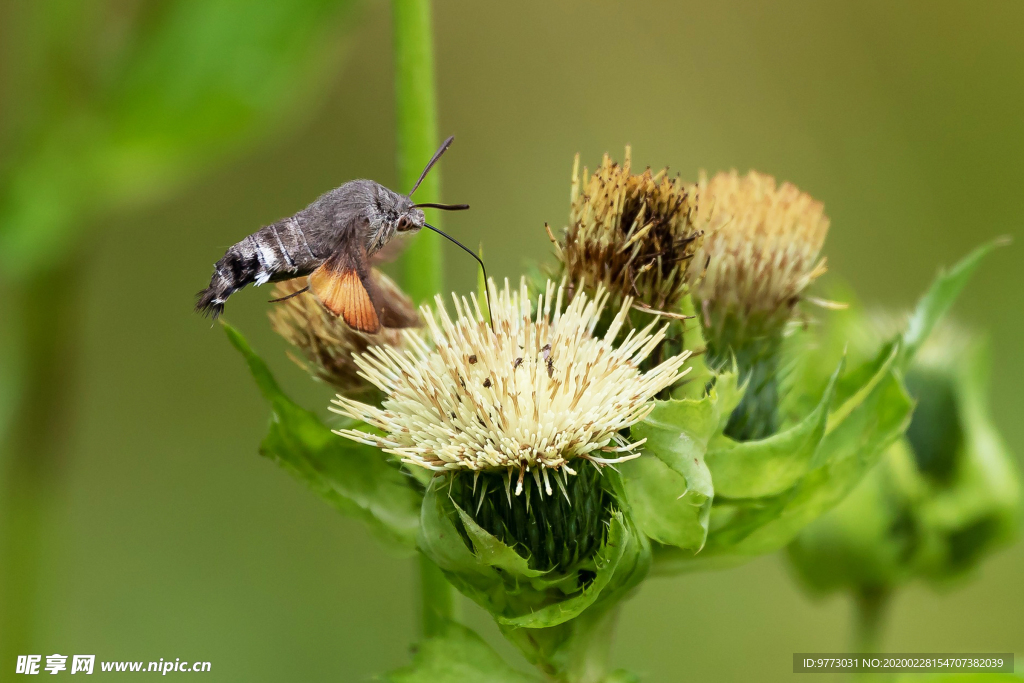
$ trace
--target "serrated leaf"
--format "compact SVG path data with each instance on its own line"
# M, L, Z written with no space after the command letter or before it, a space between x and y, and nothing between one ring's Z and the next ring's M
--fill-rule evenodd
M331 432L315 414L300 407L285 395L262 359L254 352L240 332L226 323L222 323L230 342L244 357L260 391L272 406L271 426L260 448L261 454L276 462L304 482L342 513L362 520L382 539L399 548L414 549L419 524L421 495L411 486L411 479L399 469L390 465L378 449L346 440Z
M385 676L383 680L392 683L478 683L482 681L497 683L540 683L542 679L513 670L486 642L470 629L450 621L440 633L418 644L415 655L411 664Z
M843 368L842 361L834 372L817 406L800 421L788 429L765 439L743 442L735 441L723 434L717 434L709 445L706 461L711 473L716 496L735 499L763 497L777 495L792 487L804 474L824 435L836 384Z

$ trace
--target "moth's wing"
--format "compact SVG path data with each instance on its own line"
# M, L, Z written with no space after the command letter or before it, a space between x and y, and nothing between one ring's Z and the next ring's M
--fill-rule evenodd
M370 269L369 275L364 282L382 325L388 328L404 328L417 326L421 324L415 306L409 297L393 282L377 269Z
M348 249L334 254L311 274L309 278L310 288L326 308L334 314L343 318L348 325L357 330L371 334L379 332L381 325L376 309L367 288L365 257L365 250Z
M378 265L395 261L404 251L408 245L409 241L404 235L397 234L381 247L370 259L370 264L374 265Z

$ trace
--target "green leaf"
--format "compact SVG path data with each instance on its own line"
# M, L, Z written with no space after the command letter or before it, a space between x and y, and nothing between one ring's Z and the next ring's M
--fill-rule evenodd
M929 335L937 322L946 313L965 286L982 260L997 247L1006 245L1008 241L1004 238L999 238L977 248L957 263L948 271L940 272L926 293L920 300L902 336L902 345L900 351L899 366L905 368Z
M230 342L244 357L260 391L272 406L270 429L261 446L260 452L286 469L343 513L364 521L382 539L400 548L413 549L419 524L421 495L410 485L410 478L399 469L390 465L378 449L346 440L331 432L315 414L300 407L285 396L266 365L237 330L226 323L222 323Z
M836 384L843 368L842 361L834 372L817 406L799 422L788 429L761 440L737 442L722 434L715 435L709 446L706 461L711 473L716 495L722 498L742 499L777 495L792 487L804 474L824 435Z
M787 548L788 556L804 585L818 595L841 589L847 590L893 586L907 578L909 564L918 553L920 537L918 526L911 517L910 499L921 480L914 470L913 459L905 439L901 439L888 449L881 462L873 468L841 503L806 527ZM902 484L908 472L910 476L906 485Z
M913 403L898 377L886 366L881 378L865 398L826 434L812 462L810 471L792 489L776 497L734 510L726 526L717 530L708 543L709 554L719 551L745 555L755 555L774 551L785 545L806 525L841 501L878 460L882 452L904 432L909 421Z
M695 558L673 548L655 547L655 556L660 574L731 566L757 555L775 551L787 544L802 528L845 498L890 445L904 432L909 421L913 403L906 391L890 357L853 395L840 419L828 423L826 433L808 466L807 472L795 485L778 495L742 500L717 501L712 509L707 544ZM863 378L860 368L853 373Z
M486 643L472 630L450 621L439 634L420 643L411 664L387 675L384 679L390 683L478 683L482 681L497 683L539 683L542 679L515 671Z
M987 398L987 384L990 362L987 344L982 340L976 340L957 354L950 371L957 403L955 417L962 433L954 458L954 466L949 480L943 481L928 476L926 492L915 509L925 537L920 573L939 583L955 578L975 568L985 555L1013 539L1018 528L1021 503L1020 475L1013 457L993 422Z
M705 462L705 454L711 436L719 431L732 407L731 399L735 396L735 375L722 375L723 380L703 400L681 399L658 401L649 416L631 428L631 437L636 441L646 439L642 457L618 464L624 496L630 506L630 515L644 534L658 542L695 551L701 548L707 535L709 515L715 492L711 474ZM728 398L725 402L720 399L719 389L723 390Z

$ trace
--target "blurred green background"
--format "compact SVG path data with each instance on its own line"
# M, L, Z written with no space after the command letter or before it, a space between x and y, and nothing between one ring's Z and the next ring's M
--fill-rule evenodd
M1024 170L1024 4L1010 0L986 2L571 2L471 3L439 0L434 13L441 135L457 135L444 164L444 199L474 206L446 220L453 235L472 245L483 243L491 275L517 278L526 260L548 257L543 224L565 225L573 153L590 166L632 144L634 166L665 166L694 179L698 169L755 168L792 181L824 202L833 224L826 247L830 268L871 304L909 307L938 269L994 235L1011 234L1018 244L995 253L971 283L954 311L960 319L989 330L994 344L993 409L1012 451L1024 454L1024 344L1024 270L1021 266ZM321 21L339 57L309 65L324 75L294 97L285 117L217 159L196 156L199 174L115 213L91 216L72 282L81 332L70 347L77 370L56 380L66 402L57 421L71 430L53 507L39 536L45 554L31 653L95 653L100 660L208 659L215 681L361 680L404 663L414 634L413 561L388 556L358 523L344 518L256 453L269 413L221 331L191 312L193 294L209 281L211 266L227 246L354 176L395 183L390 10L380 0ZM655 681L789 679L793 652L846 650L850 605L841 599L813 603L800 592L779 557L766 557L734 570L649 581L626 609L612 661ZM898 595L885 643L891 652L1024 651L1024 547L1019 543L985 563L974 579L940 595L916 585ZM266 322L267 290L246 291L232 299L226 315L270 361L294 398L324 412L329 394L290 363ZM448 286L465 291L475 285L474 262L446 246ZM466 603L467 619L509 654L488 617ZM27 59L25 51L7 49L3 59ZM0 327L11 319L10 306L0 308Z

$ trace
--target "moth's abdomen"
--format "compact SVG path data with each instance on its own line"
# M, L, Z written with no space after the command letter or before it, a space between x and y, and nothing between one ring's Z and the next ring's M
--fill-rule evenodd
M216 264L209 287L199 293L196 310L206 315L219 316L231 294L249 284L260 285L270 281L289 279L310 273L323 262L324 258L309 243L299 220L292 217L263 228L232 246Z

